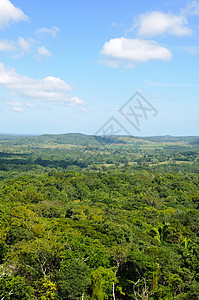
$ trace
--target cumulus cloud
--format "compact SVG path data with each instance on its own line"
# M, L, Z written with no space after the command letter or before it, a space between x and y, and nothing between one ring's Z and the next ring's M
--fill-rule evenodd
M31 38L27 39L22 38L24 37L19 37L17 41L7 40L0 40L0 52L10 52L15 54L11 57L17 58L21 57L25 54L30 53L34 53L36 58L39 60L43 58L46 58L51 56L51 52L44 46L42 46L38 47L37 43L39 43L37 41Z
M23 12L20 8L16 8L9 0L1 0L0 3L0 29L1 29L5 26L6 26L11 22L26 21L30 20L29 19Z
M0 51L9 52L14 52L19 54L22 55L22 54L30 52L32 45L34 42L34 40L33 39L29 39L25 40L23 37L19 37L17 41L7 40L0 40Z
M29 52L31 47L32 41L32 39L25 40L23 37L19 37L18 40L17 45L21 51L25 52Z
M151 41L138 39L128 39L123 37L119 38L112 39L104 44L103 48L101 52L104 57L104 63L107 59L109 65L111 66L111 62L113 62L113 66L118 66L122 63L126 64L127 68L129 66L131 67L134 62L145 62L151 60L160 60L167 61L172 58L172 54L168 49L163 47L159 45L155 41Z
M30 53L34 53L36 58L39 60L43 58L46 58L51 56L51 52L44 46L39 46L38 48L38 42L35 40L31 38L27 39L22 38L24 37L19 37L17 41L7 40L0 40L0 52L9 52L14 53L14 56L11 57L17 58L21 57L25 54Z
M17 50L16 43L12 41L6 40L0 40L0 51L9 52L15 52Z
M75 97L71 97L68 92L71 91L71 87L64 81L59 78L49 76L43 79L34 79L20 74L16 72L14 68L6 68L3 63L0 63L0 85L1 85L9 89L12 95L26 97L36 99L52 101L56 101L70 105L74 105L84 103L79 98Z
M46 47L42 46L38 48L37 51L40 56L45 57L50 57L51 55L51 53Z
M54 26L50 27L52 28L45 28L47 27L40 28L37 30L37 34L44 36L47 35L51 35L52 37L56 37L58 33L59 31L60 33L60 29L58 27Z
M168 34L178 36L188 36L192 34L192 30L189 27L185 26L189 23L188 22L186 17L182 15L177 16L177 15L162 13L164 12L154 11L153 11L148 13L141 15L137 18L136 25L137 29L138 27L138 32L137 30L138 35L143 37L150 38L160 35L164 34Z

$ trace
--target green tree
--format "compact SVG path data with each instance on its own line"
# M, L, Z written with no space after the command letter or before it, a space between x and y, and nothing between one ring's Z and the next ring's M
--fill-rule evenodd
M80 299L81 295L83 298L83 296L87 289L90 283L90 276L89 278L90 272L88 266L84 263L82 263L77 260L71 259L73 260L68 260L64 261L61 265L61 269L58 276L57 277L57 284L58 288L57 293L59 298L62 299L69 299L73 300Z
M26 300L31 300L35 297L33 297L33 292L34 292L33 288L26 284L24 277L16 276L9 274L5 274L2 276L0 276L0 299L3 300L3 299L8 300L12 299L19 300L23 299Z

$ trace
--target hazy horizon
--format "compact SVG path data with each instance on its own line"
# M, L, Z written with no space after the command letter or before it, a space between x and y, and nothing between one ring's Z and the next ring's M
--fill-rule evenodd
M58 135L77 134L89 136L100 136L102 135L88 134L81 132L65 132L63 133L49 133L33 134L29 134L17 133L19 134L13 133L0 133L0 137L1 135L16 136L20 136L25 137L29 136L32 137L36 136L51 135ZM139 138L156 137L176 137L174 138L183 137L199 137L199 135L172 135L164 134L162 135L131 135L131 137ZM112 135L113 137L122 136L126 136L124 135Z

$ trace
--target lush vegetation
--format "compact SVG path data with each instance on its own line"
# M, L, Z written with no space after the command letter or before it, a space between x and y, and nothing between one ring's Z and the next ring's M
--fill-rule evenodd
M192 137L179 138L167 137L132 138L127 142L121 137L116 137L108 144L102 144L102 140L80 135L71 135L31 137L2 136L0 142L0 295L0 299L69 299L98 300L163 299L167 300L176 299L199 299L199 155L198 138Z

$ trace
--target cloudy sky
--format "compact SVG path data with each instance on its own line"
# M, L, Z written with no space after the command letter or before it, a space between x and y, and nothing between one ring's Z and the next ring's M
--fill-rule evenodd
M90 134L100 133L105 123L112 132L115 125L119 126L118 133L128 133L132 135L199 135L199 1L187 1L181 0L169 1L95 0L74 0L70 1L60 0L36 0L32 1L22 0L0 0L0 133L32 134L78 132Z

